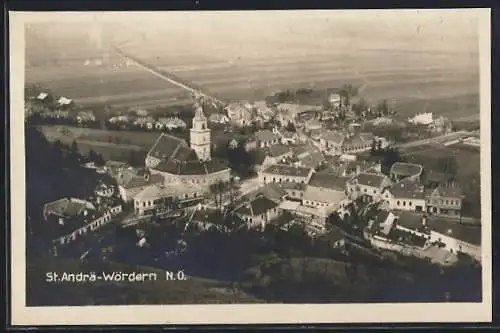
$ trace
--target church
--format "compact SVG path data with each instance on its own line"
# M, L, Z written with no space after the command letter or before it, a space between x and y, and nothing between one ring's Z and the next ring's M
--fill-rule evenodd
M163 133L157 139L148 153L145 160L145 166L149 169L152 174L160 174L164 179L164 185L167 186L175 184L197 184L209 190L210 185L222 181L227 183L230 179L230 175L231 171L229 167L220 161L212 160L211 155L211 131L208 127L208 120L204 113L200 102L195 103L195 113L190 131L190 140L189 145L185 140Z

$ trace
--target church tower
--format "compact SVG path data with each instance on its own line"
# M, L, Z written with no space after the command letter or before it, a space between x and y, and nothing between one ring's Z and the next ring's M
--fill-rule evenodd
M199 101L195 105L195 115L192 121L192 127L190 130L190 144L191 148L195 151L199 159L205 161L209 161L211 158L211 134L210 130L207 125L207 117L204 115L202 107Z

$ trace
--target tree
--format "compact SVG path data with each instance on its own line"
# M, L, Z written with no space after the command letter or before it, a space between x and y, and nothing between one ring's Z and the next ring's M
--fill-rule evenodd
M385 116L389 115L390 111L388 103L389 102L385 99L384 99L377 105L376 110L378 115L381 116Z
M292 132L296 132L296 129L294 124L290 121L289 121L286 127L286 130Z
M367 102L362 98L357 102L357 103L353 105L353 110L355 114L359 117L360 116L362 116L363 112L367 111L369 107Z
M437 162L437 166L441 172L442 172L453 177L455 177L459 168L458 163L455 157L453 156L443 156L445 157L440 157Z
M359 88L353 86L350 84L344 84L339 91L340 96L344 103L342 104L346 107L350 106L350 102L353 97L357 96Z

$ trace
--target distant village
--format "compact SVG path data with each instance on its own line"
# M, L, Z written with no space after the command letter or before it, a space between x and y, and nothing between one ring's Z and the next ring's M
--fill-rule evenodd
M382 170L381 160L360 158L363 153L389 149L394 142L390 139L363 130L366 121L375 126L395 121L390 113L366 108L356 112L341 93L330 93L327 107L292 103L271 103L267 101L231 103L219 111L206 115L202 99L195 102L190 129L180 117L154 117L144 110L109 117L105 121L116 129L129 129L133 126L160 133L148 152L142 168L133 167L122 161L105 161L104 166L90 162L83 166L111 179L100 183L91 198L62 198L44 205L43 216L54 228L53 240L54 252L87 233L96 232L106 224L139 225L157 219L186 219L187 225L202 230L217 228L226 232L241 228L263 230L271 224L285 230L293 225L302 225L312 237L328 237L332 246L341 250L348 242L358 242L377 251L390 251L427 260L442 265L452 265L461 252L478 261L482 260L480 228L473 229L464 227L462 212L463 193L460 185L453 181L430 181L426 179L423 164L396 162L387 170ZM242 148L249 152L259 152L255 167L257 177L245 179L237 175L225 161L213 157L212 126L222 125L227 132L255 125L257 129L242 142L235 139L227 140L228 150ZM48 121L66 119L82 126L97 122L93 111L81 110L69 99L62 96L54 101L49 94L43 92L26 102L27 113ZM408 124L420 126L430 133L452 133L452 123L443 117L434 119L432 113L421 113L407 120ZM231 229L209 218L213 215L229 217L236 222ZM189 141L168 132L174 128L189 131ZM357 237L349 234L353 228L361 231ZM469 145L479 144L472 138L465 138ZM351 219L354 215L364 222L359 224ZM138 241L138 246L145 245L147 238ZM48 100L55 108L46 108Z

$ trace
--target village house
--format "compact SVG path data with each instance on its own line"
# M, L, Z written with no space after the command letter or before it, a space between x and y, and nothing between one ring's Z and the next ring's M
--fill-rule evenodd
M383 191L392 184L390 180L387 176L380 174L365 173L361 173L355 177L351 179L347 182L347 187L349 196L353 199L363 196L370 198L370 200L376 202L381 200Z
M269 147L272 145L278 144L280 141L280 135L275 131L268 130L266 129L267 130L262 130L258 131L254 134L255 140L259 148Z
M171 130L181 128L183 129L187 127L187 124L181 119L177 117L162 117L157 120L155 124L155 129L160 130L164 129Z
M278 115L277 119L281 124L284 127L288 125L288 123L292 123L296 126L301 124L300 118L300 114L312 111L315 112L322 112L322 106L306 105L295 104L287 103L282 103L277 105Z
M196 184L171 184L167 187L162 183L145 187L133 197L134 207L135 214L140 216L145 215L150 215L163 209L167 210L173 207L168 207L169 203L176 202L182 203L188 201L200 199L208 193L206 188Z
M64 225L68 223L76 223L79 221L88 220L94 217L97 212L97 209L93 203L82 199L74 198L65 198L45 204L43 208L43 216L46 221L54 221L61 225Z
M458 217L461 215L462 205L463 196L461 188L457 185L453 183L444 184L432 190L427 191L426 196L426 202L427 212L437 215L441 215L451 217Z
M307 207L316 208L320 211L321 215L326 218L328 216L332 213L348 205L349 200L344 190L333 189L325 187L319 186L314 186L308 185L304 193L303 198L302 204Z
M95 122L96 119L93 112L91 111L79 111L77 114L76 119L79 124L84 123Z
M237 139L233 139L229 141L228 146L231 149L235 149L239 147L239 143Z
M419 244L413 244L422 247L425 245L426 241L430 239L430 231L427 225L427 221L426 217L421 214L410 212L405 211L397 213L396 226L397 229L411 234L417 236L421 238Z
M144 128L146 128L150 130L154 127L156 122L153 117L149 116L139 116L133 121L134 125Z
M423 113L419 113L414 116L415 117L409 118L408 119L408 123L416 125L423 125L427 126L433 123L433 114L429 112L425 112Z
M364 231L365 238L369 239L373 236L377 236L378 235L383 237L387 237L393 228L397 217L395 214L388 210L381 210L377 212L376 216L368 221L367 227Z
M124 202L128 202L132 200L134 196L145 188L153 185L160 184L164 181L163 177L158 174L152 174L148 171L144 170L135 170L128 169L119 171L116 177L116 181L118 185L118 189L121 197Z
M255 228L263 230L268 223L280 215L279 209L278 208L279 204L263 196L257 196L250 201L242 205L234 210L234 214L246 223L249 228Z
M251 124L253 120L253 112L242 103L231 103L225 107L225 111L232 124L236 126L247 126Z
M69 107L74 105L73 101L72 100L65 97L60 97L57 102L59 108L64 108Z
M340 94L336 92L332 92L329 96L328 101L331 106L335 108L337 108L339 107L341 102L341 98Z
M128 123L130 121L130 117L126 115L120 115L118 116L112 117L107 121L112 124L124 123Z
M42 101L44 101L48 99L49 95L48 93L44 92L40 92L39 95L37 95L36 99Z
M128 163L120 161L106 160L103 168L105 172L109 174L112 178L116 178L120 171L122 171L130 168L130 166Z
M259 180L261 184L265 184L273 182L293 182L307 184L309 181L314 171L312 168L308 168L292 166L288 165L277 164L271 165L265 168L259 172Z
M141 109L137 109L139 110L135 110L135 115L136 113L137 117L147 117L149 116L149 112L147 110Z
M295 132L284 130L280 131L279 130L279 135L281 135L281 142L282 144L295 145L299 143L299 135Z
M360 133L350 134L337 131L329 131L322 132L322 134L319 140L322 148L324 152L331 155L354 154L372 150L374 140L379 139L374 137L372 133Z
M346 242L346 238L344 234L340 229L336 227L332 227L332 229L322 236L321 239L325 241L332 247L336 249L342 250L345 248Z
M216 124L226 124L230 122L230 120L228 116L223 113L214 113L209 116L209 122Z
M245 195L244 198L250 199L259 196L263 196L277 203L279 203L284 200L288 197L289 190L292 188L292 184L284 183L268 183L259 187Z
M95 190L95 194L98 196L108 198L112 197L115 193L115 187L102 183L97 186Z
M312 144L303 144L305 145L296 146L294 149L294 156L296 159L295 165L297 166L316 169L326 163L326 158L319 149Z
M280 183L273 183L281 190L284 190L286 194L285 199L290 200L302 202L302 201L305 189L306 190L307 186L306 184L291 182L284 182Z
M270 146L266 149L266 156L264 160L261 165L264 167L275 164L286 164L286 160L292 157L293 152L291 148L287 145L279 144L275 144Z
M419 212L426 212L426 202L424 186L409 179L405 179L397 183L395 183L390 187L385 189L382 194L383 200L388 202L390 209L397 210L401 210Z
M315 119L311 119L307 121L306 121L304 125L304 130L309 133L321 131L323 127L322 124L319 120Z
M407 179L413 181L420 181L423 171L423 166L418 164L406 163L401 162L397 162L392 165L390 172L390 177L392 181L397 182L402 181L400 180Z
M62 224L53 229L55 237L53 240L55 254L57 254L57 247L70 243L76 240L79 236L83 236L89 232L94 232L113 221L114 218L122 212L122 208L121 204L116 206L107 208L102 212L95 214L88 218L77 220L73 220L68 223Z
M265 101L257 101L251 104L256 111L257 115L263 119L265 121L269 121L274 117L275 113L275 111L271 108L267 106L267 102Z
M481 228L476 227L472 227L441 219L437 219L428 223L430 231L430 241L442 246L446 249L453 253L464 253L470 256L476 260L481 261L482 252L481 251Z

